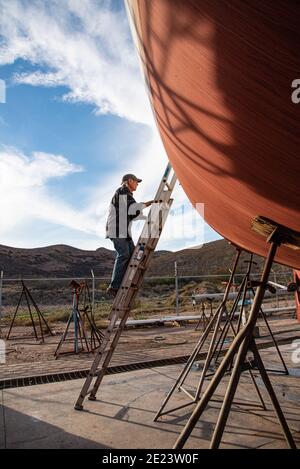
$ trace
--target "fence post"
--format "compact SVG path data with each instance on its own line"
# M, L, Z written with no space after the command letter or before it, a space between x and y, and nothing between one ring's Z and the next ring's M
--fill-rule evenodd
M177 266L177 262L176 260L174 265L175 273L175 286L176 304L176 314L178 317L179 313L179 299L178 282L178 273Z
M2 294L3 278L3 270L1 270L0 279L0 319L1 321L2 313Z
M91 269L92 281L92 315L94 315L94 310L95 294L95 279L93 269Z

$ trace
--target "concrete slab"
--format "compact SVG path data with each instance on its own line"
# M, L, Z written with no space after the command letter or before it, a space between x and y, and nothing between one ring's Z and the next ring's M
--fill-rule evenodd
M283 448L280 441L276 440L273 440L272 442L265 444L267 445L263 445L258 449L263 449L267 450L272 449L287 449L287 447ZM293 436L296 441L299 441L300 437L300 433L294 433ZM298 447L299 449L299 446Z
M79 412L72 409L83 384L83 380L4 390L5 423L7 444L7 448L172 448L191 412L192 406L182 409L164 417L162 421L153 422L154 417L166 394L181 370L181 364L161 368L136 371L109 376L105 378L96 402L85 401L85 411ZM236 400L240 403L234 406L229 418L222 442L222 448L255 448L271 446L286 448L286 444L280 428L271 411L266 413L259 411L256 398L246 376L241 382ZM207 410L203 415L185 446L187 448L208 448L220 406L220 402L211 402ZM285 404L289 423L296 429L300 421L300 403L291 402L287 397ZM188 401L186 394L176 392L174 398L176 406ZM199 370L191 372L191 383L197 385L200 375ZM226 384L222 383L217 392L221 402ZM292 376L294 385L293 392L298 393L296 388L300 386L299 378ZM286 376L278 378L284 381Z

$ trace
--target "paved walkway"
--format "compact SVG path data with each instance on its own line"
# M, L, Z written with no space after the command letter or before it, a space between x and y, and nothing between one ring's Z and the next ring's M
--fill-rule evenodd
M0 448L172 448L193 407L189 406L164 417L162 421L153 422L154 416L166 394L182 368L181 364L164 367L118 374L105 377L96 402L86 401L84 411L79 412L72 409L84 381L79 380L5 390L1 390L0 427ZM247 374L244 375L241 380L233 409L230 415L222 443L222 447L231 448L285 448L286 444L270 404L267 411L263 411L259 406ZM272 382L298 446L300 446L300 365L291 362L293 349L289 344L281 347L291 375L270 374ZM185 448L207 448L212 434L220 403L215 401L210 403L187 443ZM264 360L268 367L278 367L278 356L273 349L263 350ZM170 405L177 406L187 402L187 395L176 392ZM187 386L195 386L198 382L200 373L196 366L190 374ZM217 389L217 398L222 399L226 382ZM256 380L267 402L269 403L261 380L258 376Z

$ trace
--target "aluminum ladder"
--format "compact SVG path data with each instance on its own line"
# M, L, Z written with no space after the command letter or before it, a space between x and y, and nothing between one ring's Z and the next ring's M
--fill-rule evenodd
M171 165L168 164L156 193L155 198L145 222L142 232L134 251L126 271L121 285L113 302L109 324L104 334L101 345L96 351L96 356L75 405L75 410L82 410L84 401L87 396L89 400L96 401L96 395L103 378L104 377L130 313L134 300L143 280L145 272L149 265L150 260L159 240L163 227L173 201L171 197L177 178Z

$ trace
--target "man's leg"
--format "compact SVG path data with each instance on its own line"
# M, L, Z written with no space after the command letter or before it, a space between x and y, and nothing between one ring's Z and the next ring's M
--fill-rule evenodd
M119 289L127 267L134 249L134 245L133 241L125 238L116 238L112 240L113 244L117 253L113 270L111 282L109 288L115 290Z

